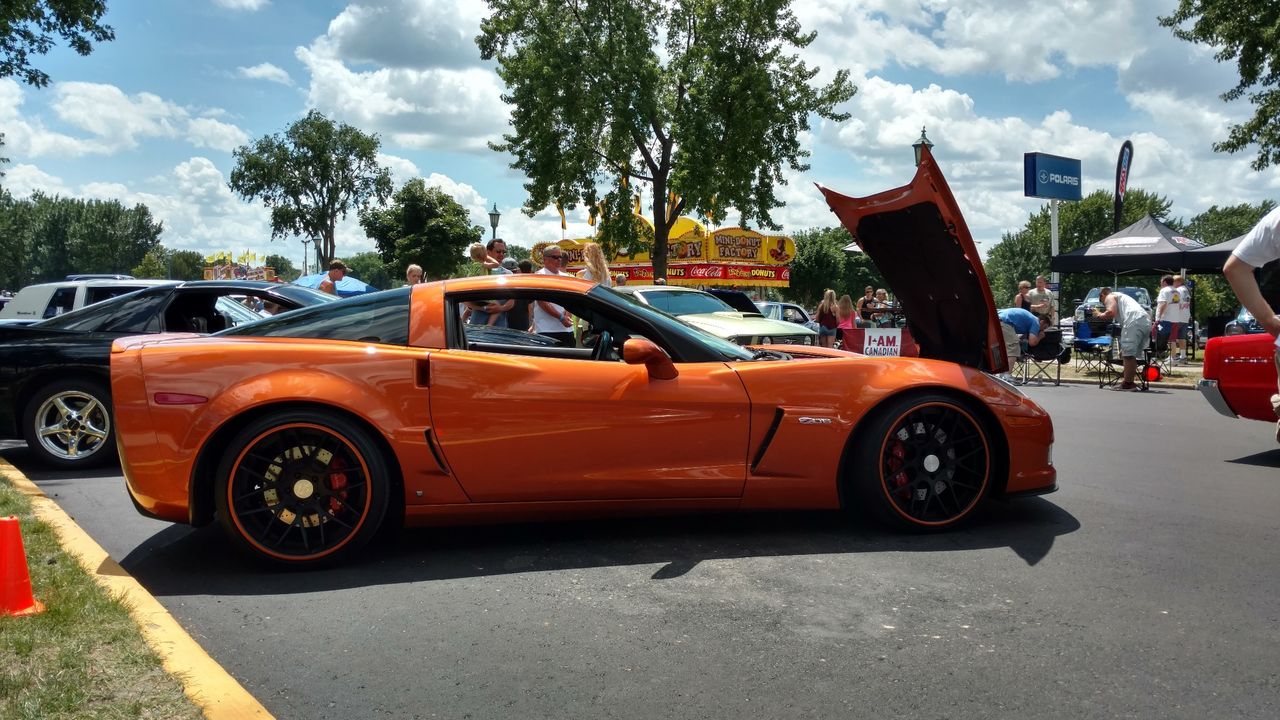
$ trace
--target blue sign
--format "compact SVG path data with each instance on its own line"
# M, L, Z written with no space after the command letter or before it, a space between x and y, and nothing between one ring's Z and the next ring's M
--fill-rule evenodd
M1024 153L1024 195L1031 197L1078 201L1082 199L1081 182L1081 160L1040 153Z

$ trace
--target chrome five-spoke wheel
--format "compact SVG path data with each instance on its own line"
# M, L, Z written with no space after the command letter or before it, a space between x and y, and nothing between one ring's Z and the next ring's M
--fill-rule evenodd
M40 390L28 405L25 426L29 446L51 464L67 468L92 465L109 458L114 453L114 444L109 397L104 387L94 382L67 381L54 384Z

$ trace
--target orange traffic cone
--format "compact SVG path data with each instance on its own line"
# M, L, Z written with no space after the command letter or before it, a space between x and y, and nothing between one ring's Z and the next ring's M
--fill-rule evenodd
M0 614L16 616L34 615L44 611L44 606L33 598L28 567L17 517L11 516L7 518L0 518Z

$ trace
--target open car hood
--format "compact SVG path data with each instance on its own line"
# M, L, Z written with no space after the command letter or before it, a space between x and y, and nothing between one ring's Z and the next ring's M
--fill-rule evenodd
M863 198L849 197L818 185L829 205L863 252L867 253L901 302L910 331L920 350L920 356L954 362L990 372L1004 372L1009 367L994 301L973 240L952 194L927 147L911 184Z

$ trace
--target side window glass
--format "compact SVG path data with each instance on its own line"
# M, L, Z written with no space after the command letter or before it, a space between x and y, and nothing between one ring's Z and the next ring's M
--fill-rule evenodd
M381 292L298 310L228 330L224 334L278 337L311 338L368 342L407 346L409 326L409 288Z
M475 297L469 293L450 296L447 300L450 311L457 317L457 328L451 346L481 352L599 361L620 362L622 343L633 337L647 337L642 328L634 327L634 322L585 296L566 293L524 291L504 297Z
M134 286L114 286L110 287L88 287L86 293L86 305L95 303L135 291L141 288Z
M73 287L65 287L57 289L51 298L44 312L43 317L48 318L63 314L74 309L74 301L77 288Z

